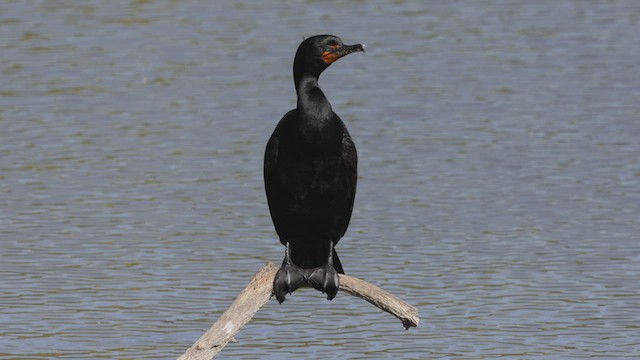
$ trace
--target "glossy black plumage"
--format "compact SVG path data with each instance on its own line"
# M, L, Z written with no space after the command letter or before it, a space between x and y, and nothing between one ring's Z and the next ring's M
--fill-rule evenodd
M264 163L265 186L270 212L281 243L287 247L283 264L274 281L274 292L279 302L284 301L286 295L306 283L327 294L330 300L335 296L339 286L337 272L344 273L343 268L333 247L346 232L350 220L355 197L357 177L357 151L343 122L333 111L331 105L318 85L318 77L331 63L354 51L365 51L362 45L345 46L338 37L330 35L317 35L304 40L298 48L294 62L294 80L298 99L296 109L290 111L281 119L267 144Z

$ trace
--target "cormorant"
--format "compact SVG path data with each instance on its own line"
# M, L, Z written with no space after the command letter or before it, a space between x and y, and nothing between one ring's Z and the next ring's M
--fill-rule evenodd
M286 246L284 261L273 282L273 291L280 304L285 300L286 293L290 294L305 283L326 294L329 301L336 296L339 286L338 273L345 273L334 247L345 233L349 223L355 198L357 175L357 154L355 146L342 120L333 111L331 105L318 85L318 77L330 64L351 53L364 50L364 44L344 45L341 39L332 35L317 35L306 39L301 43L296 53L293 68L294 81L297 94L297 107L285 114L278 124L267 144L264 162L264 176L266 192L270 213L281 243Z

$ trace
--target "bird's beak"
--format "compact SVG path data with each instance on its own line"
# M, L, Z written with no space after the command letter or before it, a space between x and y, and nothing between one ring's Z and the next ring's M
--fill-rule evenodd
M322 57L325 63L330 64L347 55L354 52L365 52L365 48L364 44L357 44L353 45L345 45L333 47L330 51L326 51L322 53Z

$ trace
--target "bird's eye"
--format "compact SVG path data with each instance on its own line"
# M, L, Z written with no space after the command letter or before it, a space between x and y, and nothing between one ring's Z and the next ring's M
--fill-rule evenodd
M326 52L330 52L332 49L332 47L327 45L327 46L324 47L324 51Z

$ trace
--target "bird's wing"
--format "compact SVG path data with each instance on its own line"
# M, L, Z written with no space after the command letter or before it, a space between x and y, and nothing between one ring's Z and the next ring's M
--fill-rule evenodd
M343 136L342 140L343 152L343 164L346 175L346 180L348 191L348 197L349 208L347 213L348 215L342 233L343 236L346 231L350 220L355 198L357 183L357 163L358 159L356 147L346 127L343 122Z
M280 203L280 196L277 195L281 190L279 186L278 179L277 171L279 155L280 141L283 125L287 120L294 116L294 109L286 114L279 122L269 140L266 147L264 161L264 178L267 200L272 219L277 230L280 220L277 215L283 212L278 210L279 208L285 205Z

